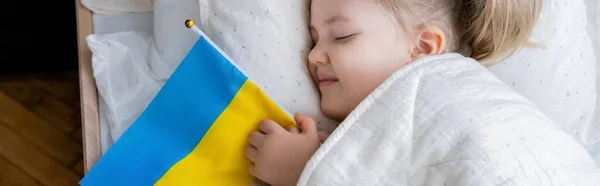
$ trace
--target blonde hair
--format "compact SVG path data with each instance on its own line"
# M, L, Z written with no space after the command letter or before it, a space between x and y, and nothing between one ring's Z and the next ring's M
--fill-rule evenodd
M452 52L458 52L471 51L469 56L481 62L486 60L495 58L506 53L510 56L522 46L531 44L528 40L539 14L541 4L541 0L376 0L388 9L395 14L397 19L403 24L405 30L422 26L434 25L439 27L445 34L447 42L447 46L446 50Z

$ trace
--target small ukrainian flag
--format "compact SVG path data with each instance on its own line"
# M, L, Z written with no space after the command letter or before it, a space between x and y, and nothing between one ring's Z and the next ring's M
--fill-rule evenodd
M260 120L268 118L275 121L287 129L297 126L293 118L273 101L234 64L232 60L189 20L185 24L201 36L166 83L137 120L120 137L80 182L81 185L203 185L211 186L248 185L254 182L254 177L249 174L248 167L251 162L245 158L244 149L249 145L248 136L252 131L258 130Z

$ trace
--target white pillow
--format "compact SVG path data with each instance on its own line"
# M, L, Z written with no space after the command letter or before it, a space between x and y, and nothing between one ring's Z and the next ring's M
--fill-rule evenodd
M190 19L199 20L198 0L154 0L153 2L154 10L154 36L158 53L158 55L151 58L151 62L150 63L158 80L167 80L187 54L199 37L184 26L186 19Z
M148 64L149 59L155 51L153 38L148 34L144 32L132 31L126 31L107 34L93 34L86 37L87 43L92 53L92 66L98 91L99 112L101 136L102 152L104 153L139 116L161 88L165 81L156 81L152 76L152 70Z
M320 100L317 89L310 78L306 65L306 60L312 44L308 28L308 5L306 0L200 0L200 18L197 22L198 26L244 70L256 84L260 85L266 93L285 109L291 113L300 112L313 117L319 124L320 129L332 131L337 123L327 118L321 113L319 105Z
M540 21L536 26L531 40L543 46L536 48L524 48L504 62L490 68L499 78L535 103L547 116L555 121L562 128L573 136L585 146L595 143L600 142L600 123L593 121L594 111L597 107L596 70L597 60L591 40L587 32L587 19L586 8L582 0L557 0L553 1L544 1Z

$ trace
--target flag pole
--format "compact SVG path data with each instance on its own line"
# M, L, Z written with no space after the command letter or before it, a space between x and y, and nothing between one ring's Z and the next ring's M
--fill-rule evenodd
M189 28L193 31L199 36L204 36L204 34L195 24L194 20L190 19L187 19L185 22L185 26Z

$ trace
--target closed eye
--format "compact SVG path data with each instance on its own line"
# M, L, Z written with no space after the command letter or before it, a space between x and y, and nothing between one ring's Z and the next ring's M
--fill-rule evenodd
M356 34L352 34L350 35L349 35L341 37L337 37L336 36L335 41L340 42L344 42L346 41L355 35Z

